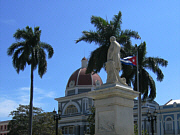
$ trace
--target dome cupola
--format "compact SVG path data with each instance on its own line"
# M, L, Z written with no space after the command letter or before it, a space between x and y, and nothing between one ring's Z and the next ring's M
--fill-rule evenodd
M81 68L77 69L70 77L67 84L66 89L66 96L77 94L83 93L86 92L93 90L94 90L95 87L103 85L102 80L98 74L96 73L86 74L87 64L88 60L84 57L81 61Z
M87 66L88 60L84 57L81 61L81 68L87 68Z

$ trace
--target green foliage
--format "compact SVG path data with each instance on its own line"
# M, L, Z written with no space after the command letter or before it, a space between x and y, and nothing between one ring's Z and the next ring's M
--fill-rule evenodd
M138 129L137 125L134 125L134 135L138 135ZM146 131L142 130L142 135L148 135L147 130Z
M88 124L89 128L87 132L88 134L93 135L95 134L95 107L91 107L90 112L91 110L91 114L88 116L87 120L89 124L89 126Z
M44 50L46 50L48 53L48 58L50 58L52 57L54 52L52 47L48 44L40 41L41 30L39 30L39 27L35 27L34 29L34 33L31 27L27 26L26 28L21 30L19 28L13 36L18 42L14 43L8 48L7 53L10 57L11 55L13 60L13 65L17 72L18 73L19 73L21 69L22 71L25 69L26 65L27 64L32 66L34 71L38 65L38 72L41 78L44 75L47 70L47 67L46 54Z
M33 107L33 116L34 114L33 121L33 135L55 135L55 122L53 116L54 115L50 112L43 112L43 110L41 108ZM25 105L19 105L19 107L15 110L10 113L11 116L13 116L12 120L10 121L8 126L10 130L9 135L27 135L28 133L28 129L29 111L29 106ZM62 134L59 128L59 135L63 135Z
M138 135L138 128L136 124L134 124L134 135Z

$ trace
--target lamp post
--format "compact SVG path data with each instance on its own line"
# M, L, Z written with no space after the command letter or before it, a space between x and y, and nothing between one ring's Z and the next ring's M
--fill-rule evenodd
M148 115L148 121L151 122L151 127L152 135L154 135L154 120L156 122L157 113L156 109L152 114L148 109L147 117Z
M54 121L56 121L56 135L58 135L58 120L62 119L61 118L61 113L63 112L59 109L57 114L55 110L55 108L53 112L54 116Z

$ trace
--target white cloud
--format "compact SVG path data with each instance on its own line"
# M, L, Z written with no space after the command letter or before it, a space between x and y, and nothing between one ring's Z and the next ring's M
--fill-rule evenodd
M1 98L0 101L0 107L1 105L0 114L0 120L7 120L7 118L12 110L14 110L18 107L18 103L15 101L9 99Z
M28 105L30 100L30 96L29 98L30 92L30 88L28 87L23 87L16 90L17 91L15 95L12 96L8 95L2 95L0 96L4 98L0 98L0 106L4 109L0 109L0 121L10 119L8 116L9 115L11 111L15 110L19 105L20 104L24 105ZM43 108L47 106L49 100L54 100L55 94L53 91L48 91L35 87L34 89L34 93L33 102L35 107L39 107L43 109Z
M50 98L54 98L56 96L54 92L51 91L47 93L46 92L45 96Z
M44 90L37 88L35 88L34 91L35 91L35 95L41 95L42 98L54 98L55 97L55 93L52 91L48 91L48 92Z
M35 87L34 90L34 95L37 96L41 96L41 98L47 98L45 97L50 98L54 98L55 97L55 93L52 91L48 91L48 92L45 90ZM30 88L28 87L23 87L18 90L18 91L22 93L26 92L28 95L30 92Z
M29 91L31 89L28 87L23 87L19 89L22 91Z
M21 104L25 105L29 104L29 98L30 100L29 95L25 94L23 95L19 95L17 99L18 99L18 103Z

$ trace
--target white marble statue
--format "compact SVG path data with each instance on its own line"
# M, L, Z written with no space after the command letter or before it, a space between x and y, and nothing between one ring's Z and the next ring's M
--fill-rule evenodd
M120 78L119 73L119 72L121 69L120 53L121 46L120 45L116 40L117 39L113 36L111 36L110 39L111 44L110 44L107 55L106 69L107 75L107 83L118 83L118 82L123 84L126 85L127 85L126 83L126 79L124 78Z
M120 51L121 47L119 43L117 42L115 37L113 36L111 36L110 39L111 44L110 45L108 51L107 57L107 61L110 61L111 60L115 62L115 67L118 72L121 70L120 54Z

